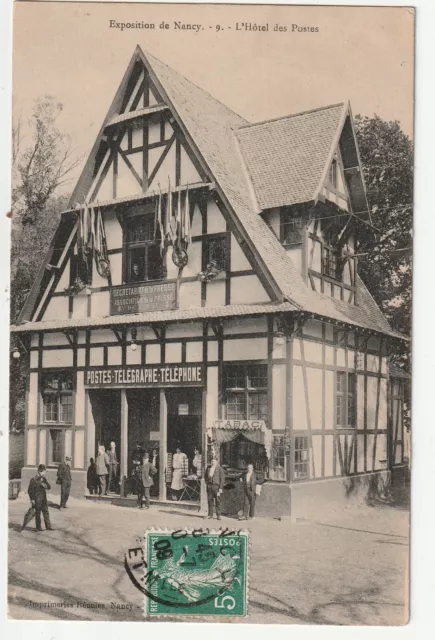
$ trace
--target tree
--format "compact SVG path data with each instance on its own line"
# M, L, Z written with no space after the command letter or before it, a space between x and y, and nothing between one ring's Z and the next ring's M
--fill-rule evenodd
M409 336L411 328L411 262L413 201L413 145L409 137L405 135L397 121L387 122L375 115L371 118L356 115L355 122L356 130L367 191L367 195L373 223L377 230L375 235L368 233L362 235L358 252L362 254L358 265L361 276L376 301L383 310L394 329ZM408 349L402 345L395 353L395 361L401 366L408 366Z
M29 121L30 133L25 137L20 117L14 126L12 133L12 219L11 244L11 294L10 315L12 324L16 321L47 251L59 221L60 212L65 210L69 198L67 194L56 193L68 181L68 176L78 165L82 158L73 158L69 138L57 128L56 121L63 107L51 96L45 96L36 100L32 115ZM10 424L14 424L19 428L24 426L25 382L27 378L29 363L29 352L25 353L21 344L16 344L14 336L11 342L11 347L18 346L22 356L19 360L12 360L10 372Z
M23 143L25 139L22 134L21 117L13 128L12 137L13 184L12 195L12 213L19 216L22 224L34 224L50 198L59 187L65 184L68 174L80 163L80 159L73 159L70 140L68 136L58 129L56 122L63 108L62 104L56 101L53 96L49 95L36 99L29 125L31 132L31 143L22 151Z

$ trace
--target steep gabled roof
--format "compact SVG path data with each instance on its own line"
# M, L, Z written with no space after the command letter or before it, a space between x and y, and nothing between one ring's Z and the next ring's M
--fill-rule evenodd
M351 112L345 103L250 126L247 121L165 64L137 47L112 104L71 198L71 203L83 200L92 182L94 166L104 132L110 121L119 116L128 81L136 63L142 61L197 157L209 179L215 183L217 192L226 206L239 233L250 248L267 279L278 303L288 301L292 310L300 310L396 336L371 296L360 280L358 305L348 304L314 291L306 284L291 258L274 233L259 214L262 209L294 202L310 202L316 199L322 180L346 119ZM28 320L31 301L27 301L20 320ZM285 164L284 169L279 165L279 158Z
M241 148L260 208L265 209L313 201L317 198L318 191L334 142L347 114L347 106L344 102L256 124L246 125L240 128L237 133Z

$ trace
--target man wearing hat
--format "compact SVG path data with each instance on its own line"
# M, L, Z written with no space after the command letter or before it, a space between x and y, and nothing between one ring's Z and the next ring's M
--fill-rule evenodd
M47 470L44 464L39 464L36 476L31 479L28 488L28 495L32 505L26 514L22 525L20 531L23 531L25 527L31 520L34 516L36 519L36 531L42 531L41 522L41 512L44 519L46 530L52 530L48 508L46 491L52 489L45 476Z
M59 509L66 508L66 504L70 494L71 482L71 472L70 468L71 464L71 457L66 456L64 463L61 463L58 468L57 477L57 484L61 484L61 494L60 505Z

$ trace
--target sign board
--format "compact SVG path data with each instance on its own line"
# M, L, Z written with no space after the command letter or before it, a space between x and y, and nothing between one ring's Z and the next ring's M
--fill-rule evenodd
M150 441L156 441L160 440L160 432L158 431L150 431Z
M176 282L162 282L164 283L144 284L131 284L112 287L110 291L110 314L115 315L154 311L172 310L177 308L177 291Z
M85 386L89 388L134 387L191 386L203 386L205 379L203 365L171 364L173 365L127 366L114 366L99 368L90 368L85 371Z
M178 407L178 415L182 415L184 416L189 415L189 405L187 404L179 404Z
M213 428L218 429L231 429L235 430L237 429L244 430L257 429L266 430L266 424L264 420L223 420L216 420L214 423Z

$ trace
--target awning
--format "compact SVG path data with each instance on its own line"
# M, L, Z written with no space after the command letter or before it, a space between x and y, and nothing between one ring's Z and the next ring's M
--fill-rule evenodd
M265 448L267 457L270 460L272 443L272 430L267 427L264 420L216 420L207 430L207 434L211 442L217 445L231 441L240 435L242 435L247 439L258 444L262 444Z

